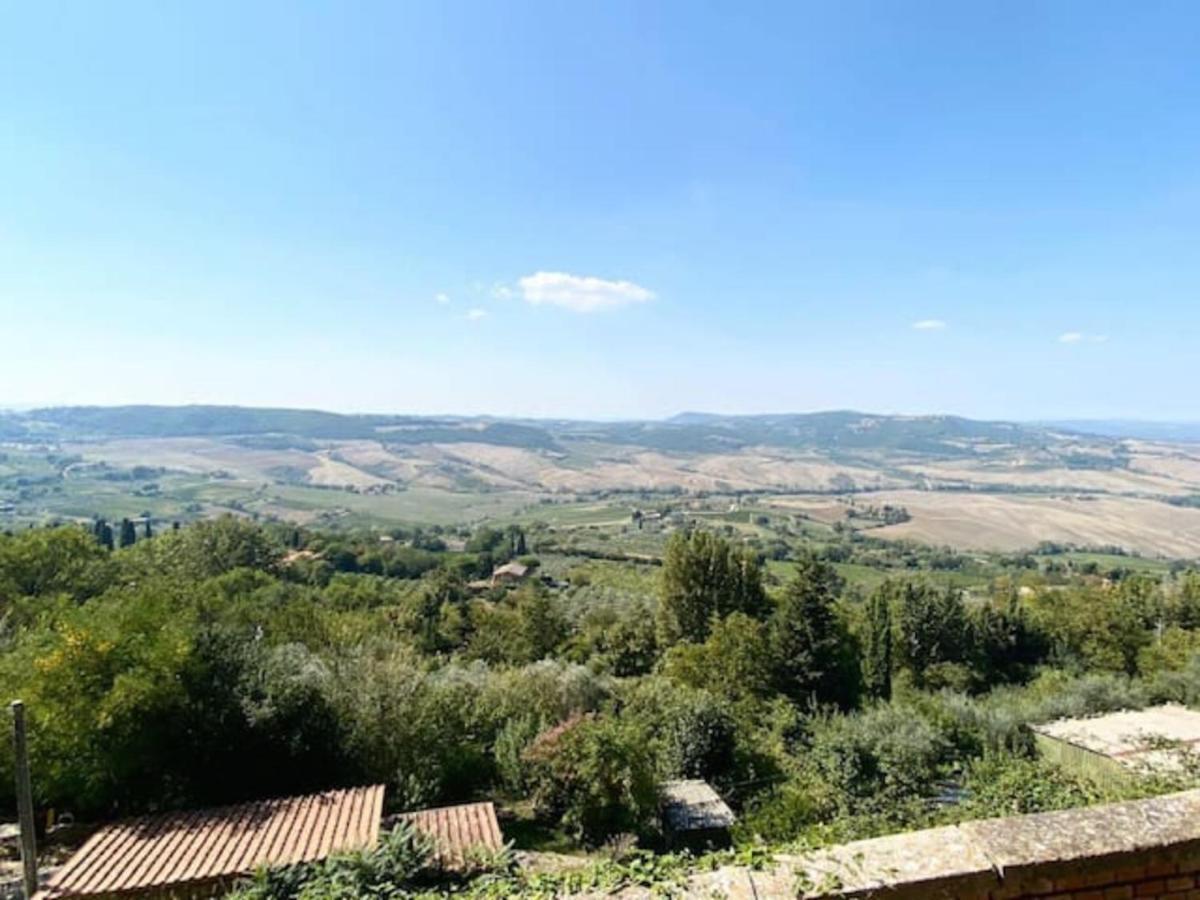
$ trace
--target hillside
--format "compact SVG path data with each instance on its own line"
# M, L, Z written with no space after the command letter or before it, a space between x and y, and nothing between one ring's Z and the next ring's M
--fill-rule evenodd
M272 518L329 524L477 521L509 517L550 502L559 505L622 497L764 495L774 503L802 508L810 498L868 495L908 511L908 520L881 524L876 534L969 548L1017 550L1044 540L1111 546L1171 557L1200 555L1200 445L1118 438L1057 428L939 416L890 416L841 411L788 415L726 416L689 412L664 421L601 422L385 415L345 415L320 411L210 406L169 407L55 408L0 415L0 515L13 522L126 515L187 519L229 510Z

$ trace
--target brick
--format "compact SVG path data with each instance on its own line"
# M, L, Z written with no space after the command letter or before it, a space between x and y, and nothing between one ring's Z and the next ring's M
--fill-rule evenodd
M1166 892L1166 882L1162 879L1143 882L1135 887L1135 897L1156 897Z
M1096 868L1082 868L1069 874L1054 878L1053 885L1054 890L1063 891L1076 891L1087 888L1105 887L1123 881L1135 881L1143 877L1140 872L1133 878L1119 878L1112 869Z
M1106 888L1103 895L1105 900L1131 900L1134 896L1132 885L1125 885Z
M1146 875L1146 864L1144 863L1123 866L1117 869L1114 874L1113 881L1117 883L1133 883L1142 880Z
M1147 865L1146 870L1147 876L1152 878L1169 876L1178 873L1178 865L1173 861L1161 859L1152 862Z
M1184 891L1195 886L1195 879L1190 876L1175 876L1177 877L1168 878L1166 882L1166 888L1168 892L1175 891Z

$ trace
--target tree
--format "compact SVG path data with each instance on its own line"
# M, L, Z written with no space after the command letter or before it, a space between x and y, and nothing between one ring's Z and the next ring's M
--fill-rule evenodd
M750 551L733 547L729 542L708 532L698 531L690 534L676 533L669 540L665 552L657 626L660 646L669 646L683 640L699 642L706 640L714 622L738 611L759 619L763 616L768 606L758 561Z
M151 516L146 514L143 521L143 539L149 539L153 537L153 532Z
M131 558L150 572L168 572L180 578L200 579L217 576L240 567L274 571L280 555L280 549L264 529L250 522L225 515L216 519L201 521L150 542L139 544Z
M1017 592L1013 590L1006 600L989 603L972 610L968 617L969 641L972 657L972 665L980 679L987 685L1003 682L1022 681L1046 654L1042 636L1031 627Z
M112 568L103 546L82 529L71 526L33 529L12 537L0 537L0 613L5 599L18 595L37 596L64 593L81 602L99 593L108 586Z
M114 537L112 529L104 519L100 518L93 523L93 534L98 543L106 549L111 551L114 547Z
M691 688L660 677L651 677L637 682L621 715L635 719L652 739L657 749L659 775L666 779L687 778L718 779L727 776L735 765L736 723L727 704L707 691Z
M1192 630L1200 629L1200 573L1193 571L1188 571L1182 578L1178 594L1174 599L1172 607L1172 617L1176 624L1185 629Z
M517 618L517 632L521 642L525 660L532 662L548 657L566 637L569 629L554 599L540 584L528 583L516 592L515 603Z
M866 603L865 620L862 636L862 679L864 689L869 696L884 700L890 700L892 688L892 656L893 640L891 616L891 604L894 591L893 586L886 583L873 592Z
M663 673L676 681L734 701L766 697L771 693L772 667L769 655L763 652L767 639L766 625L742 613L736 613L715 622L705 643L680 643L669 649L663 660Z
M518 557L526 555L528 551L526 537L524 532L519 526L513 526L510 530L511 552L514 557Z
M127 518L123 518L120 525L119 539L118 543L121 548L131 546L137 541L136 530L132 521Z
M902 661L911 673L914 685L924 688L928 671L932 666L944 663L960 664L966 658L967 630L966 612L961 593L954 589L938 590L927 584L910 582L903 586L899 603L899 629Z
M797 703L830 702L845 695L843 680L839 676L839 665L844 644L842 631L834 608L841 588L841 580L832 566L807 553L797 563L795 573L768 625L769 643L777 690Z

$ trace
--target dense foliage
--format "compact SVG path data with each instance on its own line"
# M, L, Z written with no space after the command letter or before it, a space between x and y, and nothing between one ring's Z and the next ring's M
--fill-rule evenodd
M863 836L961 817L1052 808L1104 798L1104 790L1036 758L1027 724L1055 717L1169 700L1200 701L1200 575L1077 575L1018 591L1006 578L970 595L914 577L887 580L872 590L848 589L827 556L796 548L790 575L779 585L765 575L761 554L711 532L678 530L669 537L661 570L598 566L547 549L554 536L530 539L521 528L482 528L449 548L453 536L424 531L332 535L224 518L107 543L98 528L29 529L0 538L0 699L24 698L29 711L37 803L91 818L373 781L388 783L389 805L402 809L489 795L533 817L523 839L595 848L626 834L656 845L658 782L696 776L712 781L739 809L738 842L811 842ZM304 875L317 887L272 882L265 896L320 896L384 863L360 860ZM481 583L494 565L519 555L534 574L516 585ZM0 803L11 803L11 748L0 744ZM1182 783L1145 781L1129 791L1154 791Z

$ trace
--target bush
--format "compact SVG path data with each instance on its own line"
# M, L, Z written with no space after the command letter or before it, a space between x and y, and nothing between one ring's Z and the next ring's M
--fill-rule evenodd
M708 692L673 683L665 678L651 678L643 681L632 692L623 716L636 720L649 736L654 746L658 772L664 779L681 778L719 779L729 774L734 764L736 744L736 724L727 704Z
M822 781L833 789L835 805L841 813L870 812L887 815L912 799L930 796L939 777L941 764L950 758L950 741L925 718L897 705L883 705L857 715L835 715L816 722L805 763Z
M969 764L964 784L966 799L954 813L955 817L965 819L1008 816L1062 809L1087 805L1104 799L1095 784L1083 777L1074 775L1051 763L1031 757L992 752Z
M539 736L525 753L524 758L529 765L535 808L541 815L556 818L575 839L591 846L598 846L611 836L624 833L642 834L649 829L657 807L657 796L653 767L646 750L646 736L641 730L615 717L587 715L574 717Z

